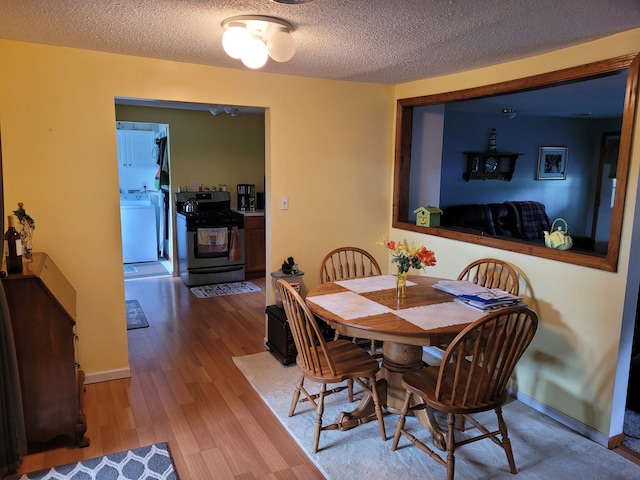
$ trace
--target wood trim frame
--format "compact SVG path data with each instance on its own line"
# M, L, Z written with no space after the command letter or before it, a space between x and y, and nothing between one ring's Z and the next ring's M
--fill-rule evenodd
M520 253L603 270L615 272L617 268L632 141L637 104L640 61L640 53L635 53L615 58L505 82L456 91L397 100L393 196L392 227ZM569 250L563 251L550 249L542 245L515 239L509 239L466 233L440 227L420 227L409 221L409 195L411 160L412 120L414 107L485 96L526 90L608 73L628 68L628 72L617 171L617 184L612 215L607 255Z

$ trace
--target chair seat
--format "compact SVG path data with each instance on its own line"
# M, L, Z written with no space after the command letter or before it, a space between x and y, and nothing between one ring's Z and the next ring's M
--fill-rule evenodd
M467 414L490 410L502 405L507 401L507 392L505 391L503 396L488 402L484 402L472 400L473 408L460 400L464 394L461 387L457 388L459 393L454 403L449 399L436 400L436 388L439 371L439 366L430 366L417 371L408 372L403 375L402 380L403 387L408 391L423 398L428 405L433 408L444 413ZM469 385L473 391L477 385L477 378L472 378L471 383L467 383L467 375L463 373L460 384L465 386ZM446 377L443 383L444 391L450 391L453 389L453 382L452 377Z
M376 374L379 369L379 364L377 360L360 347L350 341L340 339L325 343L329 353L333 361L336 372L335 376L326 374L324 375L318 375L304 368L304 366L298 361L298 366L310 380L320 383L337 383L349 378L362 377L366 378ZM325 356L320 356L320 363L324 372L330 372Z
M507 386L516 364L530 344L537 329L538 321L537 315L525 307L510 307L489 313L467 326L447 347L438 367L426 367L418 371L403 373L402 384L406 391L405 398L397 425L391 450L396 450L402 435L436 461L447 468L447 480L454 480L455 452L458 447L488 438L504 450L512 475L517 471L507 427L502 414L502 406L507 400ZM441 456L405 428L406 417L410 409L425 409L434 431L444 435L446 457ZM456 440L455 428L456 420L468 420L477 430L477 435ZM474 418L472 414L492 410L496 413L497 429L491 430ZM436 412L446 413L446 433L441 429L435 417ZM437 448L442 449L442 445L432 434L432 440ZM413 402L413 396L417 396L423 401Z

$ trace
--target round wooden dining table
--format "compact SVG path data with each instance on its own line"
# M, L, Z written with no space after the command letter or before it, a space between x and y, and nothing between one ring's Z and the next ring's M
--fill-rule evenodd
M320 284L309 291L306 297L306 302L313 314L327 322L343 336L382 341L382 363L379 375L379 392L385 400L387 410L393 413L399 413L404 402L405 392L401 384L402 376L405 372L417 370L423 367L423 346L435 346L447 344L471 322L425 329L399 317L398 312L403 309L452 302L455 296L432 287L440 278L421 276L409 276L405 298L398 298L395 288L358 293L358 295L389 308L385 313L346 319L341 316L326 309L314 302L314 297L351 291L335 282ZM372 399L365 396L356 410L343 415L342 422L356 424L372 410ZM443 436L432 418L423 410L419 410L414 413L432 434L435 442L445 445Z

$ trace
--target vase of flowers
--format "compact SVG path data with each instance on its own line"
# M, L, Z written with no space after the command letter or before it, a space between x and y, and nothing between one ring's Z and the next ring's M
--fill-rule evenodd
M387 241L385 235L376 243L384 246L392 256L392 263L397 263L398 269L396 277L396 288L398 298L406 298L406 285L407 273L410 268L420 269L437 264L434 252L427 249L424 245L414 243L408 244L406 239L401 242Z

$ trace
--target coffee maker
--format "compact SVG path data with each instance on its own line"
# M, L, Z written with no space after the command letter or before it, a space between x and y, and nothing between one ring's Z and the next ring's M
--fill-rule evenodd
M238 210L242 212L247 211L255 211L255 184L237 184L237 206Z

